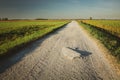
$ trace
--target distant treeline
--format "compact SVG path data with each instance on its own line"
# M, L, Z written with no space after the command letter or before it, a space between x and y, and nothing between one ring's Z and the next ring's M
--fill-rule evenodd
M34 20L47 20L49 19L40 18L38 18L36 19Z
M76 19L48 19L42 18L30 19L8 19L7 17L5 18L0 18L0 21L9 21L7 20L12 21L16 20L14 21L24 20L120 20L120 19L94 19L91 17L87 19L82 18Z

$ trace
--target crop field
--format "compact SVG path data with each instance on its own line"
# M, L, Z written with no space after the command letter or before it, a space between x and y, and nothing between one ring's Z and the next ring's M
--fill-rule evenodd
M93 25L100 28L104 29L113 34L119 37L120 37L120 20L84 20L83 22Z
M25 20L27 21L1 21L0 24L0 55L3 55L7 52L15 47L19 46L20 45L24 44L33 40L35 40L44 35L54 30L55 29L56 29L68 23L68 21L62 20L33 20L29 21Z
M88 29L88 33L89 32L96 38L100 40L111 53L114 57L115 56L120 62L120 20L84 20L80 23L87 31Z

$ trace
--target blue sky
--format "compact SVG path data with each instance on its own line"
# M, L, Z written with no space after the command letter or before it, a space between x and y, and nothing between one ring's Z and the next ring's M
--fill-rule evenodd
M17 18L47 18L52 19L71 18L89 18L91 15L94 18L105 18L116 19L120 19L120 0L0 0L0 17Z

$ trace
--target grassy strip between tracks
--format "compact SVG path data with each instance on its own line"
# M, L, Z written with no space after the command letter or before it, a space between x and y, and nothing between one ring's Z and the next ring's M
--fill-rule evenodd
M92 26L92 25L86 23L80 22L80 25L84 27L82 28L85 28L90 34L96 38L102 42L100 43L103 43L106 48L111 52L111 54L117 58L118 62L120 62L120 39L113 35L109 33L105 30L97 27L96 26Z
M0 57L8 55L10 51L18 48L21 46L22 46L32 41L36 40L41 37L57 29L62 27L64 25L68 23L68 21L36 21L38 22L34 21L33 22L31 21L16 21L14 22L0 22Z

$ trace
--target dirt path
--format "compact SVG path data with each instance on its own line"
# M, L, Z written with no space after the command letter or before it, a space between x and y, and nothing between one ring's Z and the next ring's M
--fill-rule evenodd
M101 52L98 48L97 45L82 29L78 24L77 22L73 21L70 23L64 28L59 31L58 31L51 35L47 36L47 38L40 40L37 41L33 44L28 47L27 47L16 55L6 61L3 62L5 63L0 62L0 80L119 80L118 77L115 72L108 63L104 56L100 54L102 53ZM76 58L72 60L70 58L69 60L69 55L65 56L64 54L68 52L66 51L71 51L67 53L70 54L73 52L75 53L79 53L81 55L80 58Z

